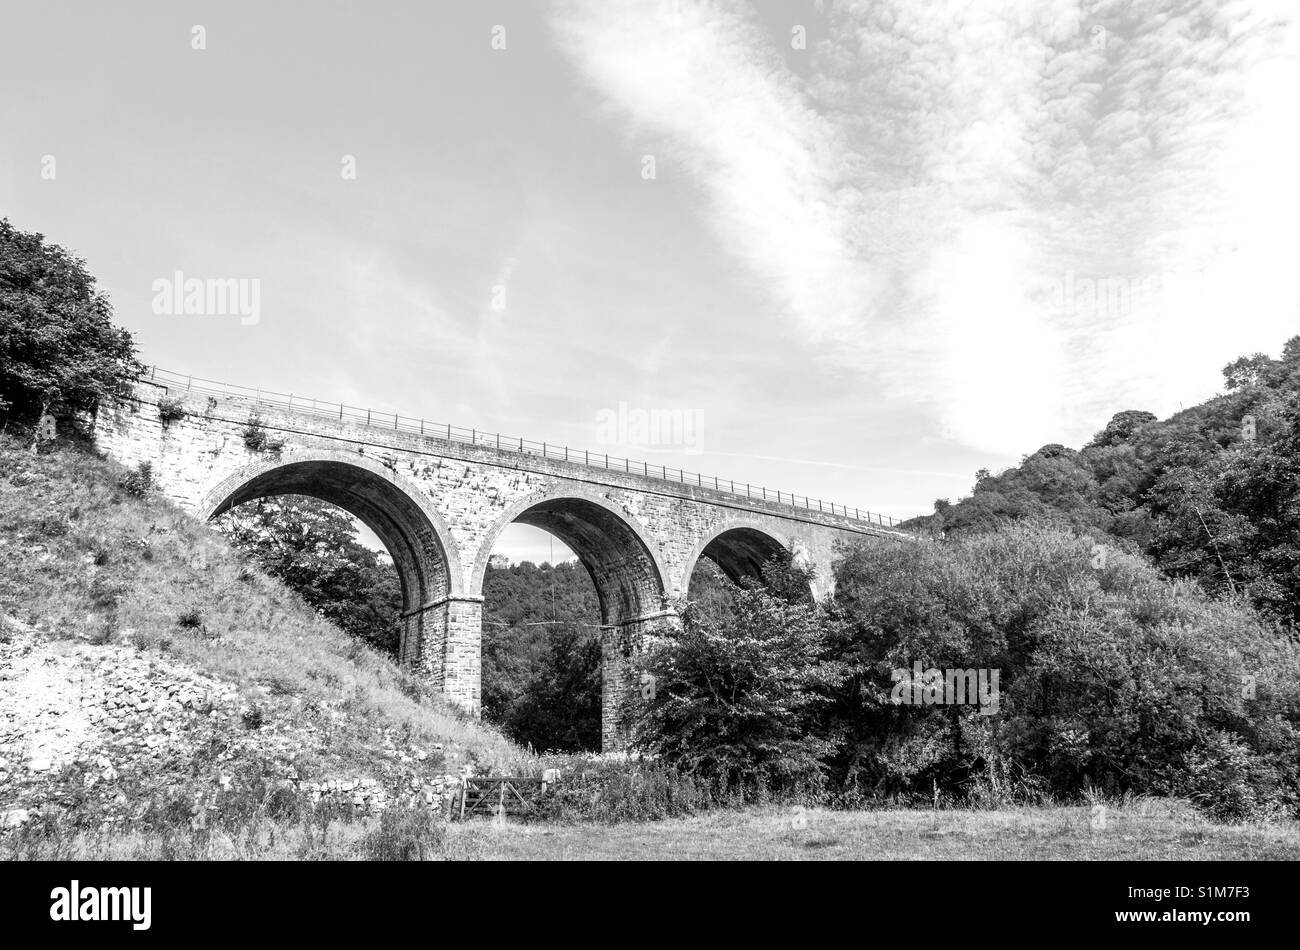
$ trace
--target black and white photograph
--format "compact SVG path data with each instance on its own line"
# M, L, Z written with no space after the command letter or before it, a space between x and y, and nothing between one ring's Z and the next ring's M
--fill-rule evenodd
M1255 922L1248 874L1300 856L1300 7L1280 0L276 0L223 2L0 2L0 866L40 891L4 909L82 934L163 930L169 880L297 880L275 865L320 866L349 891L394 862L444 863L418 880L489 886L472 862L854 862L882 904L948 866L961 876L1099 874L1054 925L1245 939Z

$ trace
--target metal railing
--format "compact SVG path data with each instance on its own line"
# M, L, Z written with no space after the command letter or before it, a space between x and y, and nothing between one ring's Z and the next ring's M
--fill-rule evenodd
M634 475L674 484L704 488L731 495L786 506L796 511L829 514L875 526L893 528L899 523L896 519L870 511L752 484L595 452L468 428L297 395L235 385L169 371L153 365L143 379L186 392L247 400L255 406L276 407L379 428L414 433L426 437L536 456L546 459L584 465L591 468Z

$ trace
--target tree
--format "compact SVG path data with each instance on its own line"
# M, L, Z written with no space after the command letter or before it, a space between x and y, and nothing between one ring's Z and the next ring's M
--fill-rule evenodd
M399 615L402 604L400 582L393 564L359 542L356 520L344 510L321 500L303 496L279 496L241 505L219 519L217 525L237 547L254 557L263 569L295 590L316 610L350 634L395 657L400 641Z
M793 602L756 583L735 590L733 616L728 620L709 615L692 602L682 608L679 628L664 630L636 661L637 670L655 677L654 697L643 703L629 704L627 714L634 747L672 767L728 788L748 792L818 789L824 781L826 759L834 748L834 739L816 734L816 709L827 700L827 691L842 679L841 664L827 656L826 616L816 604Z
M1103 431L1094 437L1092 445L1103 447L1130 442L1141 427L1157 421L1157 417L1148 411L1128 410L1114 415Z
M51 409L67 413L94 409L102 400L125 390L142 371L130 332L112 325L112 308L81 261L57 245L45 243L43 235L18 231L5 219L0 220L0 409L26 422Z
M1257 353L1241 357L1228 364L1222 371L1225 378L1225 387L1229 390L1238 390L1258 385L1266 379L1274 363L1266 354Z

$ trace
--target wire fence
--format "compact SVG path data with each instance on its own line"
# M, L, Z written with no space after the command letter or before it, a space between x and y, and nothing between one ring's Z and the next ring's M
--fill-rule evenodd
M419 434L424 437L518 453L603 470L639 476L671 484L704 488L734 496L773 503L801 512L815 512L834 515L873 526L895 528L900 522L889 516L768 487L592 451L464 427L303 396L235 385L178 373L153 366L145 378L151 382L197 394L247 400L251 405L285 409L388 430Z

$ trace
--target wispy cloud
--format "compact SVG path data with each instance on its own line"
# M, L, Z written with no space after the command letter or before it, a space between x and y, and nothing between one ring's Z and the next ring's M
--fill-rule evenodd
M1297 247L1280 225L1297 211L1295 178L1280 156L1296 155L1294 32L1278 5L1117 3L1030 2L914 4L895 0L826 4L825 39L807 51L807 69L789 68L780 31L765 30L751 8L737 4L606 4L573 0L552 7L555 40L639 146L660 150L659 167L688 175L702 188L717 237L763 285L794 336L860 378L865 398L891 397L916 414L916 432L1010 455L1049 441L1079 440L1130 403L1167 411L1176 396L1208 396L1216 368L1247 344L1275 350L1294 324L1296 295L1283 262ZM1114 312L1042 290L1074 280L1137 281L1154 274L1165 289ZM813 8L789 8L790 20L819 16Z

